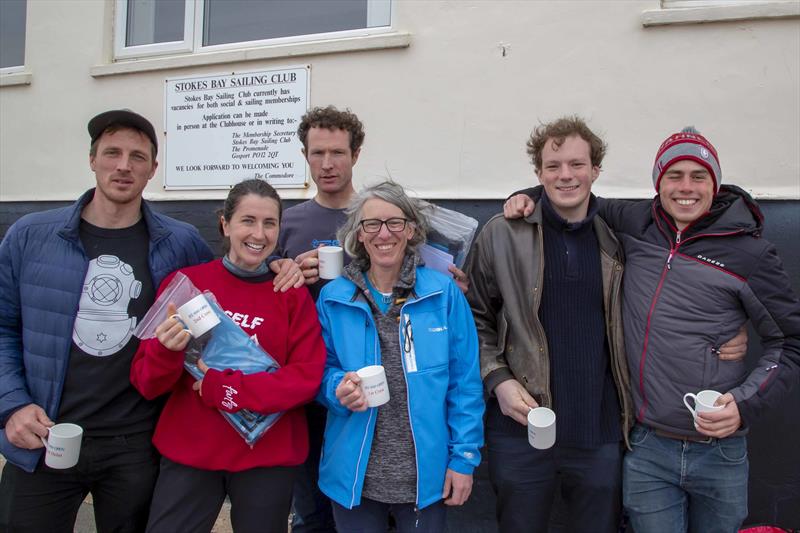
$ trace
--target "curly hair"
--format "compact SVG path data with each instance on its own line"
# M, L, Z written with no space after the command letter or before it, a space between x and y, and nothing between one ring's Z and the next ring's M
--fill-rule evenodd
M577 135L590 144L590 157L592 165L601 168L603 159L606 153L607 145L601 138L591 131L584 120L576 115L561 118L546 124L541 124L535 128L526 144L528 153L537 173L541 171L543 149L548 140L552 139L555 147L560 147L567 137Z
M399 207L408 221L414 225L415 231L413 236L408 240L406 254L414 253L419 245L426 241L429 224L427 216L424 211L428 209L427 204L417 199L408 196L402 186L390 179L376 184L364 187L352 200L346 211L347 217L346 222L342 225L337 233L337 237L347 253L354 261L366 267L370 264L369 256L363 243L359 242L358 235L360 230L361 212L366 202L371 199L379 199Z
M354 154L361 146L365 138L365 134L362 123L356 115L348 109L341 111L331 105L324 107L316 107L308 111L302 118L297 131L298 136L305 149L307 149L307 139L308 133L311 128L325 128L330 130L339 129L346 131L350 134L350 145L351 153Z

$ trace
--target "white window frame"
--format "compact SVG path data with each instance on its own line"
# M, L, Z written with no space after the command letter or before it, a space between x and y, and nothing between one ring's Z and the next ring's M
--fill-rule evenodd
M677 24L689 24L730 21L787 18L794 18L800 16L800 2L796 0L660 0L660 8L644 10L640 19L644 27Z
M30 84L30 74L26 73L26 65L28 50L28 26L29 16L28 12L30 0L28 0L25 5L26 10L24 34L24 48L23 61L21 65L18 65L0 68L0 75L7 77L0 81L0 86L23 84ZM7 76L13 74L18 74L22 73L25 75L21 78L18 76ZM18 83L18 79L24 80ZM14 83L11 82L11 78L13 78Z
M121 60L159 56L188 54L193 55L208 52L215 52L274 46L296 43L357 37L387 33L392 30L393 3L399 0L368 0L367 24L385 21L388 15L389 25L333 32L311 34L253 41L247 41L206 46L202 45L204 12L204 2L200 0L185 0L184 37L182 41L177 41L130 46L126 46L127 26L128 0L115 0L114 56L116 60Z
M783 2L796 2L796 0L661 0L662 9L686 8L705 7L736 6L749 5L764 5L777 4Z

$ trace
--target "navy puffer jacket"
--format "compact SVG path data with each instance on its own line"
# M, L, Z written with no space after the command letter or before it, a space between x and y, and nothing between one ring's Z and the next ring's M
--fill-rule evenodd
M93 188L71 206L24 216L11 227L0 245L0 425L4 428L7 420L17 410L31 403L41 406L51 418L55 418L59 409L62 389L68 365L74 323L89 262L79 238L79 228L82 209L94 196ZM142 211L150 236L149 266L154 286L158 286L166 275L180 268L211 260L214 255L194 227L155 212L143 201ZM0 431L0 452L10 462L29 472L34 470L43 450L25 450L9 444L4 431Z

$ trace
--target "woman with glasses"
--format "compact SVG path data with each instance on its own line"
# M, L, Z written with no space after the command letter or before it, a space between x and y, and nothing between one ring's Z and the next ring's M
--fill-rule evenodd
M317 304L328 355L319 400L329 409L320 472L319 488L333 500L334 515L338 531L357 532L387 531L389 513L394 515L398 531L444 531L447 505L462 505L471 494L473 469L479 464L483 437L482 418L484 407L479 369L477 335L468 303L452 279L421 265L416 246L425 241L427 222L416 201L408 197L401 186L388 180L360 191L347 210L348 218L337 236L352 259L341 277L327 284ZM390 399L379 407L368 407L356 370L371 365L384 366Z

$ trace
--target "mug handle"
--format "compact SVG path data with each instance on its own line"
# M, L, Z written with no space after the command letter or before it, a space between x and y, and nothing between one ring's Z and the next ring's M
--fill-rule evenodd
M687 398L692 398L693 401L696 407L697 402L697 398L695 394L691 393L686 393L683 398L683 401L687 408L692 414L692 416L696 418L697 414L696 415L696 410L692 408L689 404L687 400Z
M183 320L177 312L169 317L173 319L180 323L183 327L184 331L190 332L191 334L191 331Z
M40 437L40 439L46 451L48 444L48 443L47 439L44 437ZM51 429L47 428L48 434L49 437L50 430Z

